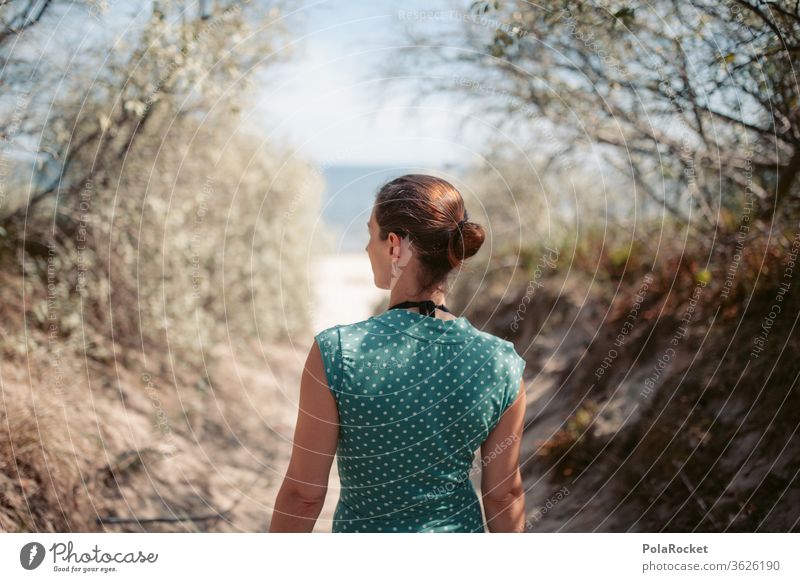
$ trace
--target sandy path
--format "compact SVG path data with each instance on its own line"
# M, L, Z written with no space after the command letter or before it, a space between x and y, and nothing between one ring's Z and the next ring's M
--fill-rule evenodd
M315 305L312 310L313 326L315 333L336 324L351 323L368 318L373 314L377 305L385 305L388 298L388 291L375 288L369 259L366 252L324 256L319 262L315 270L316 278L314 282Z
M322 258L317 268L318 278L315 287L315 308L312 312L314 334L333 325L360 321L369 317L374 313L375 306L387 300L388 292L375 287L369 259L366 252L328 255ZM333 512L339 496L338 468L334 462L329 483L328 493L324 507L314 531L331 531Z
M387 292L374 287L370 263L366 253L334 254L322 257L315 268L314 293L315 302L312 311L312 329L314 334L336 324L356 322L370 317L374 312L375 306L387 300ZM273 477L262 497L270 500L270 511L291 456L291 443L296 417L300 377L312 336L295 339L294 344L277 346L270 350L273 354L275 362L269 371L262 369L245 369L244 374L250 374L250 381L263 387L269 394L270 416L275 422L274 429L281 435L274 444ZM314 530L318 532L330 532L333 514L340 491L337 466L335 460L330 475L328 492L324 506Z
M336 324L360 321L372 315L376 306L385 308L388 292L374 287L368 256L364 253L324 256L316 266L315 307L312 312L314 333ZM274 473L266 493L271 507L289 461L296 411L300 376L307 349L311 341L310 337L297 339L292 347L282 346L274 350L275 369L271 372L254 371L253 380L275 392L269 400L276 431L282 435L274 447ZM521 456L524 460L534 456L540 442L557 430L566 412L552 403L547 407L548 415L535 415L532 411L544 409L542 403L548 401L559 386L552 380L564 362L551 361L551 369L544 370L537 378L528 380L529 400L528 428L524 439ZM529 517L534 514L530 531L554 531L561 525L564 510L571 507L574 498L561 503L558 510L542 517L536 516L535 510L553 495L553 487L537 465L525 471L526 498ZM333 514L340 491L337 467L335 461L331 473L326 501L314 531L330 532ZM480 471L471 476L477 490L480 486ZM265 373L270 375L269 381L264 377Z

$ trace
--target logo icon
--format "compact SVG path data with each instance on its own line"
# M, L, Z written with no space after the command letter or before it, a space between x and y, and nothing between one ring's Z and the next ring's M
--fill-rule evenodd
M43 561L45 557L45 549L43 545L37 542L30 542L23 546L20 552L20 562L23 568L27 570L32 570L38 567Z

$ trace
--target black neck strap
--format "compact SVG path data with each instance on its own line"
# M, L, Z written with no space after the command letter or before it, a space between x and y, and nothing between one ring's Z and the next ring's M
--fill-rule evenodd
M435 309L440 309L446 312L450 313L450 310L443 304L437 305L431 300L424 300L419 302L409 301L405 301L394 305L388 308L390 309L415 307L419 307L420 314L427 316L435 317Z

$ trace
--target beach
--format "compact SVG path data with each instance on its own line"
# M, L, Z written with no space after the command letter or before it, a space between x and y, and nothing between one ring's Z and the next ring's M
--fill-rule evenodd
M325 255L319 259L312 277L315 302L311 309L314 334L333 325L351 323L363 320L373 315L378 305L384 305L388 299L388 290L378 289L374 284L369 258L366 251Z

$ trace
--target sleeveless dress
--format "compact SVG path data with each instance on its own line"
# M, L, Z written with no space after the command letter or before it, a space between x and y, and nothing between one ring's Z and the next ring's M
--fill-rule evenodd
M479 497L469 478L480 464L474 464L475 454L518 394L525 363L511 342L474 328L464 316L448 321L402 309L392 309L357 323L331 326L314 336L321 350L328 385L337 403L340 425L337 453L341 492L334 514L332 532L485 532Z

